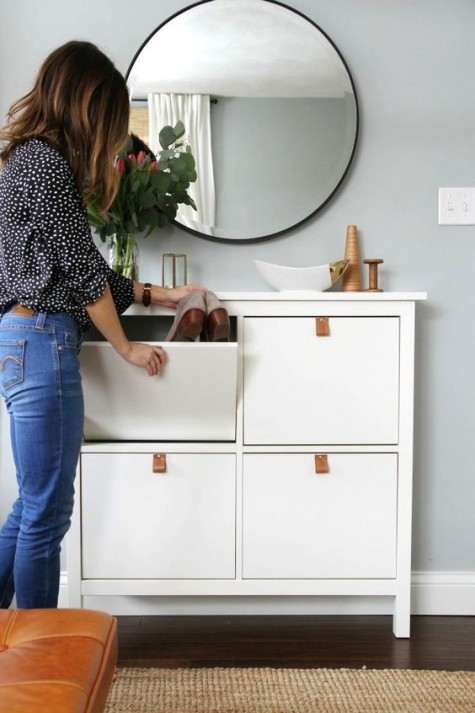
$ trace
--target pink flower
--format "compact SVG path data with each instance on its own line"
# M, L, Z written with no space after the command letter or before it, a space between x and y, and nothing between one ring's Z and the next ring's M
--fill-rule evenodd
M143 163L145 159L145 152L142 150L140 150L137 156L137 161L139 165L143 164Z
M122 158L118 158L116 162L116 169L119 175L122 175L125 171L126 167L125 160Z
M137 158L134 153L129 153L128 156L129 161L133 164L135 165L137 162Z
M149 170L152 172L156 171L158 168L158 164L157 160L153 160L150 164Z

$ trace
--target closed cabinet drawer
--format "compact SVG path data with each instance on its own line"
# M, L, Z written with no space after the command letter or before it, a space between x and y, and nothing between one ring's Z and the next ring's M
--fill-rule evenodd
M144 369L128 364L107 342L85 342L80 354L85 404L85 440L152 441L198 441L203 440L234 441L236 433L237 343L161 343L167 354L167 362L158 376L149 377Z
M244 363L244 443L249 444L390 444L398 442L399 390L399 317L328 317L328 336L316 336L316 317L288 318L247 318L244 327L245 354Z
M167 454L159 460L162 465L165 460L166 473L153 472L154 454L85 453L81 458L82 575L84 579L97 578L143 579L152 578L235 578L235 498L236 464L234 454Z
M316 578L391 578L396 577L397 455L389 453L355 454L327 454L328 473L316 474L314 453L295 454L248 454L244 455L243 494L243 577L251 579Z

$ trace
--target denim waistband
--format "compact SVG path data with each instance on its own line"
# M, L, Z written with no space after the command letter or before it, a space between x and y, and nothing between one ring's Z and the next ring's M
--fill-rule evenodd
M64 312L53 313L51 312L43 312L36 310L31 310L31 314L26 314L26 308L25 313L19 314L15 314L14 310L17 305L11 305L0 313L0 322L7 316L9 323L13 320L19 325L27 323L36 329L41 330L50 328L56 326L68 329L75 333L79 340L82 336L81 331L78 324L72 316Z

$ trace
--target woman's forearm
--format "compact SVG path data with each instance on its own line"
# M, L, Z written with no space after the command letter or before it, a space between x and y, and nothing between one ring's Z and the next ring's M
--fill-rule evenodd
M178 302L191 291L198 290L203 291L207 289L201 285L191 284L173 288L164 287L153 284L150 288L150 304L159 305L173 309L177 307ZM138 282L134 282L134 303L142 303L143 301L145 283Z
M125 356L130 347L130 343L124 332L117 313L109 286L107 285L104 294L95 302L86 306L86 310L91 320L94 325L121 356Z
M129 341L124 333L112 296L109 285L107 285L105 292L97 301L86 306L86 310L94 325L118 353L122 357L130 363L145 369L150 376L159 374L162 366L166 361L166 355L162 347L155 345Z

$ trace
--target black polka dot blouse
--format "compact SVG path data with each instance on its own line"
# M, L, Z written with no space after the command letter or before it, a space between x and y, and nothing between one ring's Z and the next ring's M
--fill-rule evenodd
M14 150L0 172L0 313L14 302L44 312L66 312L74 318L84 333L92 325L84 307L100 298L109 284L117 311L122 314L134 301L133 281L117 274L109 266L94 243L81 194L77 188L68 162L58 151L44 141L28 140Z

